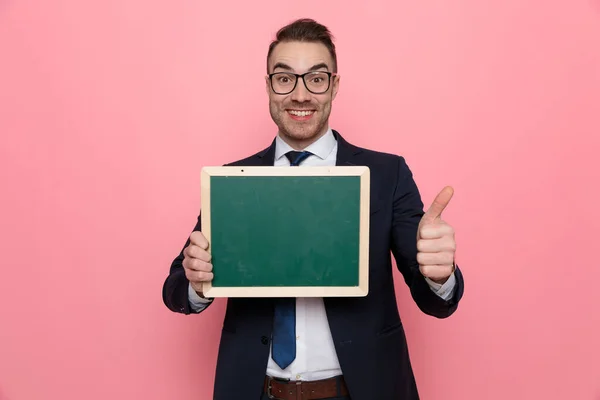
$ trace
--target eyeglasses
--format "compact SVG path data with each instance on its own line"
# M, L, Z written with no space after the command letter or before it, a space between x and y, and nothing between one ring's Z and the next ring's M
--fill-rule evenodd
M288 72L281 72L273 73L268 75L271 83L272 90L277 94L284 95L293 92L296 87L299 77L303 82L308 91L314 94L322 94L328 91L329 87L330 87L331 77L337 75L333 73L322 71L315 71L302 74L296 74Z

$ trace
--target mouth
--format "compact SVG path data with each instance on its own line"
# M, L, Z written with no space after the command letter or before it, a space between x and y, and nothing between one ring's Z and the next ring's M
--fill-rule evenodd
M315 110L293 110L290 109L286 110L289 116L294 120L301 121L305 121L311 119L315 112Z

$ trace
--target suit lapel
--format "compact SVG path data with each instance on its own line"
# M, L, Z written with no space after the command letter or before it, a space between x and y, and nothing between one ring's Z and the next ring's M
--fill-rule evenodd
M365 165L363 157L363 162L359 162L356 156L363 152L364 149L351 144L344 139L335 129L333 132L338 142L338 148L336 166L361 166ZM378 212L381 208L381 203L378 197L377 192L374 188L376 185L376 177L372 175L370 177L370 214L372 215Z
M257 155L259 159L258 161L258 165L261 166L273 166L274 164L275 151L276 143L275 139L274 139L269 147L265 149Z
M354 162L354 157L358 154L362 152L362 149L351 144L346 141L337 131L333 130L333 133L338 143L338 146L336 162L336 166L348 166L359 165Z

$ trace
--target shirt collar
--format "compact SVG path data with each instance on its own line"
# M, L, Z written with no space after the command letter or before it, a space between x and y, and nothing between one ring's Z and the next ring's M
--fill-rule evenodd
M327 132L315 142L308 146L303 150L308 151L323 160L326 159L333 150L336 144L336 140L334 136L331 128L328 128ZM287 152L295 150L291 146L284 141L278 134L276 138L275 160L282 158Z

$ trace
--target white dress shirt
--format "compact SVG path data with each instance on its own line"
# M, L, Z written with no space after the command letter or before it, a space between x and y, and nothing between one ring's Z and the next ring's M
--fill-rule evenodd
M296 298L296 359L283 371L274 361L270 355L266 373L269 376L294 380L313 380L324 379L342 374L329 327L323 300L322 298ZM300 164L300 166L332 166L336 165L337 147L337 142L330 128L325 135L305 149L313 154ZM447 301L453 294L456 281L453 273L443 285L434 282L426 278L427 283L436 294ZM277 135L276 144L274 166L289 166L290 164L285 154L294 149ZM192 309L199 311L205 307L210 300L200 298L190 285L189 290L189 301Z

